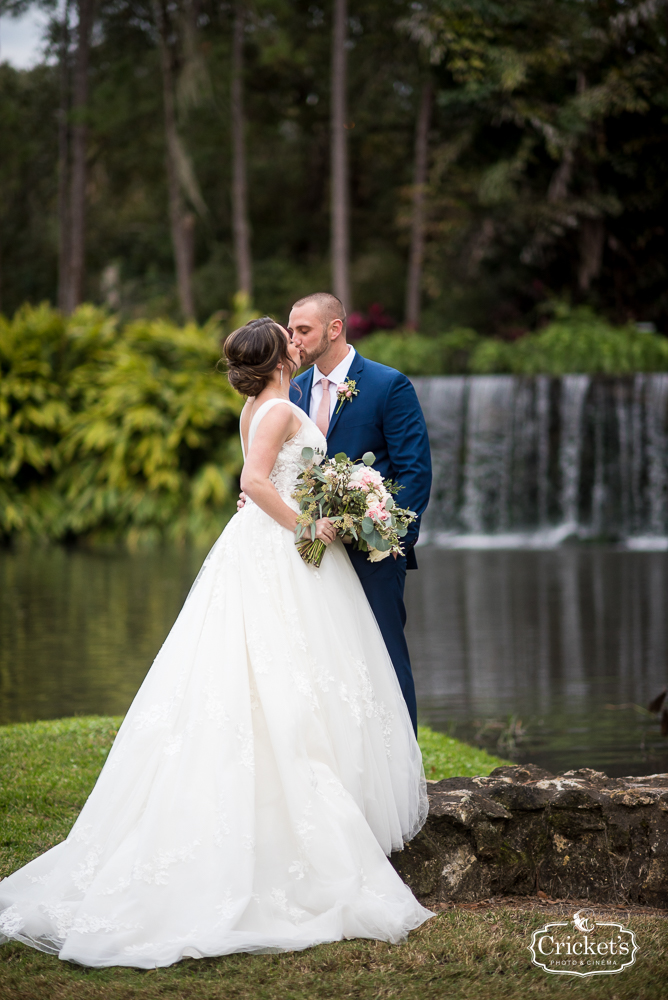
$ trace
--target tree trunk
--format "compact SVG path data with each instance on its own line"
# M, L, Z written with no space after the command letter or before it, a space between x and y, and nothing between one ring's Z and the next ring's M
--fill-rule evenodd
M70 314L82 300L84 272L87 163L87 126L85 118L89 86L89 57L95 0L77 0L78 13L77 46L73 78L72 109L74 121L71 132L72 159L70 189L69 222L69 263L67 280L63 303L65 312Z
M586 218L581 221L579 236L579 253L578 282L581 293L589 290L592 281L598 278L601 274L605 236L605 228L603 220L599 218Z
M334 0L334 16L331 75L331 164L332 278L334 294L342 301L347 311L352 310L349 270L349 205L346 115L347 67L346 36L347 0Z
M69 299L68 291L69 277L70 242L69 193L69 108L70 0L66 0L59 51L60 105L58 113L58 229L59 249L58 272L58 306L63 312L67 311Z
M428 141L432 99L432 86L430 80L423 85L418 116L415 141L412 206L411 238L407 284L405 325L411 329L418 329L420 319L421 289L425 238L425 191L428 173Z
M187 319L194 318L194 306L192 290L193 236L194 221L191 215L185 211L178 170L179 152L175 107L175 75L174 52L170 44L167 17L164 0L156 0L154 5L159 37L163 87L163 104L166 147L166 168L168 187L168 199L171 234L176 267L179 303L182 314Z
M248 210L243 93L244 39L245 13L244 2L237 0L235 7L232 52L231 109L233 172L232 187L232 213L234 249L238 290L252 298L252 267Z

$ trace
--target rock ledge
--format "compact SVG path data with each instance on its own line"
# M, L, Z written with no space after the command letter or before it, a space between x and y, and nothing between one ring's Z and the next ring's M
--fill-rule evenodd
M470 902L502 895L534 895L541 890L553 898L588 898L594 902L636 903L668 908L668 774L614 779L587 768L556 776L532 764L496 768L489 777L453 778L429 783L430 813L424 829L404 850L391 856L394 867L426 906L448 901Z

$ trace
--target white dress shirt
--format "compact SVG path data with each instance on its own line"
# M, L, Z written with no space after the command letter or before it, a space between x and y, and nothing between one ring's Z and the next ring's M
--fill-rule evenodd
M323 391L321 381L324 377L329 380L330 411L330 420L337 404L336 390L338 385L345 381L355 356L355 349L348 344L348 353L340 363L327 375L323 375L315 363L313 367L313 377L309 413L310 418L315 422Z

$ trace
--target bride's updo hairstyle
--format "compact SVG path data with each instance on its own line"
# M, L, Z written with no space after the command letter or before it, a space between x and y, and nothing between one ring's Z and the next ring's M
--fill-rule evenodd
M229 382L236 391L243 395L257 397L267 385L278 365L282 363L285 367L285 373L290 379L298 367L290 357L287 350L288 344L284 331L274 320L267 316L254 320L230 334L223 344Z

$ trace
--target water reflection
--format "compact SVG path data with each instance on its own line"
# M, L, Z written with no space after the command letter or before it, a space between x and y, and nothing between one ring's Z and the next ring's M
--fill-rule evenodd
M131 556L125 553L102 555L53 548L40 551L0 554L0 723L87 714L120 714L126 710L179 610L202 560L201 554L172 551Z
M668 582L668 559L664 553L633 553L597 548L569 548L543 552L509 551L443 551L424 547L420 552L420 573L410 574L407 592L409 615L408 631L421 715L431 725L471 738L484 727L489 744L497 732L506 748L514 741L504 731L511 716L521 719L526 738L516 746L517 760L531 760L553 769L586 766L608 770L610 774L649 773L668 769L668 740L661 739L656 719L647 715L643 708L668 680L665 613Z
M668 593L668 554L617 551L594 547L543 552L420 550L420 572L408 574L409 637L422 719L438 728L493 746L501 736L504 754L515 741L518 760L531 760L555 770L588 765L616 774L668 772L668 741L660 738L657 722L641 709L668 682L666 604ZM125 712L180 608L201 563L203 553L171 551L134 555L106 555L52 549L28 553L0 552L0 723L92 713ZM512 734L507 721L515 716Z

